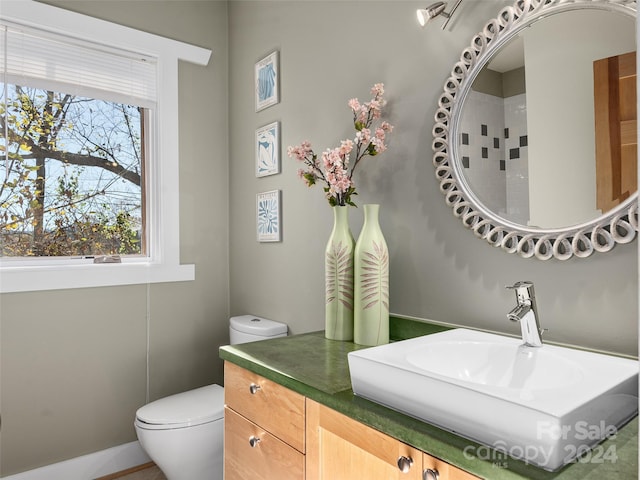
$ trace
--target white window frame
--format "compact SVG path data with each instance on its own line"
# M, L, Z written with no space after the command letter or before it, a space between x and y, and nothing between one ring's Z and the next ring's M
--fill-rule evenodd
M107 45L156 57L158 68L157 127L149 158L148 199L151 207L148 221L149 251L146 257L124 257L121 264L94 264L92 259L32 259L18 263L13 259L0 259L0 293L35 291L185 281L195 280L195 265L180 265L179 212L178 80L178 60L206 66L211 55L210 50L169 39L30 0L3 0L0 17L8 21L47 31L53 31L83 40Z

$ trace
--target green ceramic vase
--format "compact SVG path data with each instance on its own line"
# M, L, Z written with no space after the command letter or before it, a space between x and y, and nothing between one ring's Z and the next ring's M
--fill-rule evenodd
M355 241L349 227L348 218L348 206L333 206L334 220L333 228L326 247L325 256L325 338L333 340L349 341L353 339L354 320L353 313L353 286L354 252Z
M380 205L374 204L363 205L365 215L363 227L355 246L354 263L354 342L361 345L373 346L389 343L389 258L387 245L380 227L378 218Z

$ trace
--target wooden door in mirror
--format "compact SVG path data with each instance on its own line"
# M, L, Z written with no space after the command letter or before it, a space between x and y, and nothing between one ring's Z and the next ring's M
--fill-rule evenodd
M595 106L597 207L604 213L622 202L637 190L637 129L636 52L628 53L594 61L594 96Z

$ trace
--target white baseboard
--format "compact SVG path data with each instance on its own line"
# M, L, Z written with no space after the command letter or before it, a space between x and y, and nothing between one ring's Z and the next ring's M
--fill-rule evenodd
M151 461L142 448L137 440L129 443L43 467L0 478L3 480L91 480L146 463Z

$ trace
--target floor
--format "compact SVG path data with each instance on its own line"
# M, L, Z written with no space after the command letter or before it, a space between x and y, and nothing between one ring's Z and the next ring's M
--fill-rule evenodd
M156 465L150 465L149 467L130 473L124 473L119 476L110 476L109 479L126 480L166 480L165 476Z
M146 469L120 477L120 480L166 480L165 476L160 470L157 466L153 466Z

